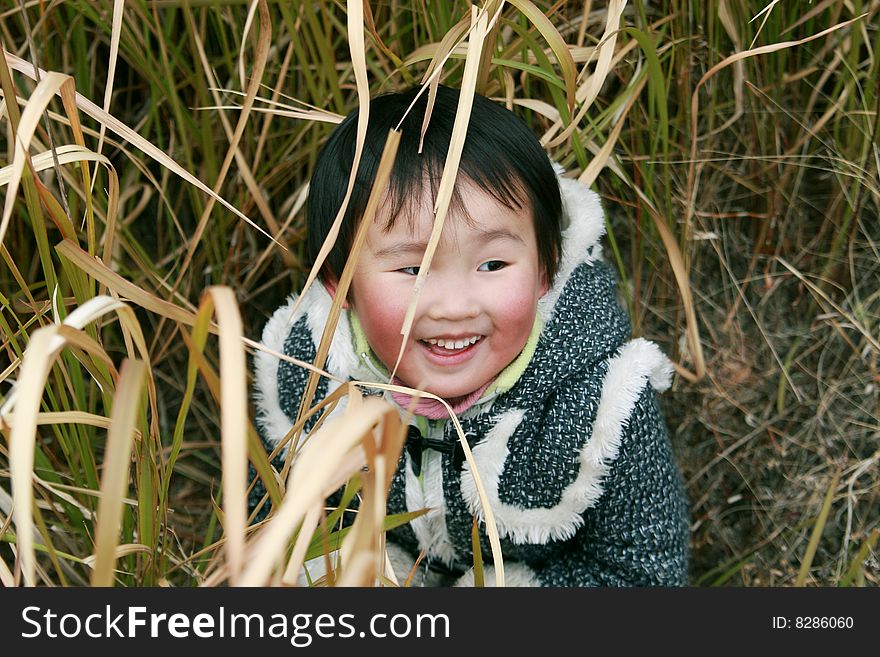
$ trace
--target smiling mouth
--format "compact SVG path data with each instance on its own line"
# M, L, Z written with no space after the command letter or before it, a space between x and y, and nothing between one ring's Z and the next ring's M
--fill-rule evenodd
M469 337L454 339L434 338L422 339L418 342L429 351L434 354L441 356L447 356L461 353L469 349L480 342L484 336L480 335L474 335Z

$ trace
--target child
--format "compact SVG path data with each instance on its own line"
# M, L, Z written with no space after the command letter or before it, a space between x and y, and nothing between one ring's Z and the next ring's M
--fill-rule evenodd
M597 195L575 181L560 178L527 125L501 106L477 95L474 102L452 205L418 305L396 382L428 391L448 401L459 417L494 513L501 540L508 586L686 585L688 552L688 505L655 396L670 385L672 366L655 345L643 339L629 340L630 322L616 300L613 269L602 261L599 241L605 226ZM401 347L400 331L433 220L432 210L456 112L458 91L440 86L421 152L419 145L427 94L422 96L402 124L401 141L386 195L368 232L325 367L339 378L387 383ZM442 405L422 398L388 495L389 514L430 507L433 511L388 534L389 553L402 582L422 548L428 550L416 583L472 585L472 521L483 512L469 464L464 460L454 428ZM336 245L295 316L290 315L292 302L276 311L263 332L265 345L305 361L313 361L335 289L368 197L386 135L399 122L417 89L373 99L367 137L354 191ZM343 200L355 154L356 111L335 128L320 156L311 181L308 214L308 251L314 259ZM308 372L260 351L256 355L258 422L267 447L272 448L291 427ZM326 396L338 384L322 379L315 399ZM410 397L389 393L388 399L406 410ZM489 540L481 530L484 563L491 563ZM252 503L264 494L258 485ZM495 581L488 565L486 583Z

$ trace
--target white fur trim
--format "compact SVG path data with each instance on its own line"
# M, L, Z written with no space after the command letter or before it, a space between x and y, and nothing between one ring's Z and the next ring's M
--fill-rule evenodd
M500 502L498 490L499 483L509 451L507 443L526 413L520 410L509 411L502 415L483 441L475 446L472 452L494 513L499 534L517 543L544 544L551 540L564 540L572 537L583 522L583 512L596 504L603 492L601 483L617 456L622 435L640 395L649 382L658 392L667 389L671 381L672 365L655 344L641 338L628 342L617 356L610 359L591 436L580 452L578 476L563 492L559 503L555 507L525 509ZM482 508L469 463L465 463L462 470L461 485L462 494L470 510L484 520Z
M353 343L350 325L346 311L342 311L331 343L326 364L326 370L330 373L343 379L353 378L359 364L359 358L352 347ZM308 315L307 321L314 345L319 344L330 313L330 309L333 301L329 294L321 283L316 280L307 292L301 307L305 309Z
M552 287L539 301L538 306L542 317L549 318L566 283L574 270L579 264L601 259L601 246L599 242L605 231L605 222L599 196L585 185L575 180L560 177L559 181L563 204L563 218L562 253L556 278ZM592 246L592 254L587 250Z
M455 562L455 551L449 537L445 521L446 513L445 498L443 492L442 453L430 449L423 452L422 473L422 482L413 473L408 454L405 465L406 487L406 505L408 511L415 511L425 508L431 509L428 513L411 521L410 526L415 534L421 548L428 550L426 557L438 558L449 566Z
M254 356L255 384L253 393L257 411L257 420L265 430L266 439L274 446L287 434L293 424L280 405L277 372L279 364L278 358L261 350L257 350ZM263 329L262 344L276 352L282 353L284 342L293 323L290 311L294 301L292 297L288 303L276 310Z
M525 415L525 410L510 410L502 414L483 440L471 449L472 454L495 516L496 525L500 534L504 536L510 534L511 524L520 513L529 513L529 510L524 510L501 503L498 492L500 479L509 453L508 442ZM472 513L478 514L480 521L484 520L478 492L469 462L464 461L460 483L462 495Z
M505 562L504 568L505 576L505 587L540 587L542 584L533 570L524 564ZM454 587L474 587L474 572L472 567L455 582ZM484 587L495 587L496 583L495 568L490 565L484 566Z
M303 315L307 315L307 321L314 343L318 344L329 313L332 299L320 283L316 282L308 290L295 315L291 312L296 302L296 296L289 297L287 303L276 310L264 327L261 343L276 352L283 353L285 342L293 326ZM258 418L269 442L274 445L289 432L294 423L281 408L277 376L280 360L273 355L257 349L254 358L255 379L254 394ZM326 370L344 380L355 376L359 361L352 347L351 330L347 315L343 313L339 320L328 355ZM331 379L328 386L328 394L340 385ZM347 399L342 399L335 412L343 411Z

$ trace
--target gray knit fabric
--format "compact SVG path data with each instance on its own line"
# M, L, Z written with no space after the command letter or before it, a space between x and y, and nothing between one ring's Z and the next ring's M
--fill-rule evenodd
M478 472L496 496L495 511L506 569L519 567L533 583L549 586L680 586L688 583L689 510L685 492L656 399L655 382L664 379L644 363L645 357L662 358L655 346L643 340L629 341L630 324L616 297L616 282L612 267L592 257L592 247L562 274L551 310L544 309L544 325L534 353L525 370L511 389L484 401L462 415L461 424L478 464ZM390 488L388 513L409 511L407 484L425 489L416 498L432 495L431 486L441 486L444 511L422 530L407 524L389 533L389 539L415 555L427 547L428 561L458 573L473 565L472 536L473 517L484 518L468 466L451 454L442 453L439 471L415 479L409 454L404 450ZM292 420L307 376L297 367L265 360L257 382L258 426L268 449L282 437L277 421L271 421L273 402ZM271 344L270 332L287 331L283 344L284 353L304 361L314 358L316 339L304 318L314 310L306 298L299 316L268 327L264 340ZM458 441L452 422L421 420L434 438ZM484 524L480 522L483 562L491 563L492 555ZM340 366L335 373L363 380L371 374L361 368L347 372ZM350 344L341 343L342 354L357 359ZM264 494L259 485L251 497L251 505ZM327 385L320 386L316 400L327 394ZM272 373L277 391L260 388L272 385ZM314 297L327 293L318 288Z

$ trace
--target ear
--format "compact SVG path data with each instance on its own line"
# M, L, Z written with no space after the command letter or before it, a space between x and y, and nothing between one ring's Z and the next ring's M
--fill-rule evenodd
M540 298L546 295L550 288L550 279L547 267L542 265L540 268ZM557 266L557 273L558 275L559 261L559 246L553 246L553 259Z
M539 298L544 297L549 290L549 285L547 272L542 268L540 275L540 282L539 280L540 289Z
M338 280L334 277L322 277L321 282L332 299L335 299L338 284ZM343 300L341 308L348 309L350 305L347 298Z

